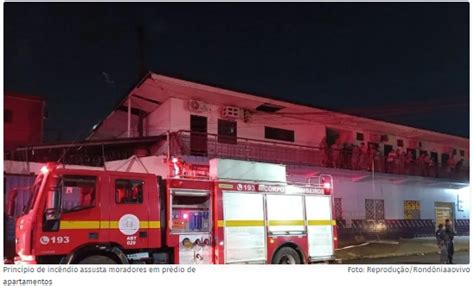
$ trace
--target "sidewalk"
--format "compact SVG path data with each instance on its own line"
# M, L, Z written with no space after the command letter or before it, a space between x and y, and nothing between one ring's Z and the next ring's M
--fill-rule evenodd
M395 241L389 241L385 240L368 242L360 246L352 246L342 249L336 250L336 258L344 260L359 259L365 259L402 256L419 255L423 255L438 252L438 250L435 237L422 237L424 238L402 239ZM469 236L460 236L455 238L454 242L455 248L455 252L464 251L469 251Z

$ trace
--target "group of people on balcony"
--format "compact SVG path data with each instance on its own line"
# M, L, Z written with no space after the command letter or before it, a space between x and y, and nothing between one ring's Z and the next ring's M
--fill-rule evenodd
M382 172L398 174L404 174L433 177L439 177L439 169L438 162L431 156L427 153L423 152L416 158L415 154L410 150L392 149L386 156L378 149L376 144L371 144L368 146L363 142L359 145L343 143L338 139L329 147L325 136L321 142L319 147L322 152L322 159L321 164L326 167L359 170L366 170L371 171L373 167L375 172ZM463 159L456 161L451 154L444 167L443 173L455 175L459 173L463 165Z

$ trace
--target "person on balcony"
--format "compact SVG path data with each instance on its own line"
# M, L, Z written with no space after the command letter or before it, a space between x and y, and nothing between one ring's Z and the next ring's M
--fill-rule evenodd
M425 158L425 172L424 176L434 176L434 161L431 157L431 156L426 155Z
M321 165L325 167L327 167L329 164L329 153L327 141L326 137L323 137L319 145L319 149L321 156Z
M360 148L360 153L359 158L358 169L367 170L368 166L367 167L368 161L368 155L367 148L364 142L362 142Z
M407 154L404 150L403 152L401 152L399 159L399 174L407 174L408 172L406 164L407 158Z
M426 155L425 153L421 153L416 162L417 170L416 175L421 176L425 176L425 161Z
M397 149L395 153L394 164L394 173L399 174L401 173L401 168L400 170L401 164L401 153L400 149Z
M405 166L406 168L407 174L412 175L414 175L415 174L414 169L414 155L413 151L409 151L407 154L405 162Z
M353 145L350 145L346 143L343 144L342 153L342 158L341 167L345 169L349 169L351 165L350 162L351 162L352 152Z
M338 168L340 167L341 157L341 151L342 147L338 138L335 143L331 145L331 150L332 164L331 164L333 168Z
M447 171L449 174L453 174L454 172L455 167L456 163L453 155L451 154L449 158L448 157L447 166Z
M361 150L358 145L353 145L353 147L351 159L351 165L353 170L358 170L359 168L360 158L361 154Z
M456 163L455 168L455 173L457 177L458 175L458 178L461 174L462 169L464 161L464 159L461 159Z
M386 159L386 172L391 173L395 172L394 171L395 160L397 156L397 155L394 149L392 149L389 153Z

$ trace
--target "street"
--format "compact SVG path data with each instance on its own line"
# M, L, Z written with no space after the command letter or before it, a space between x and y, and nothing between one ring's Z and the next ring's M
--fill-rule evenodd
M404 256L396 257L392 257L372 259L364 259L348 260L341 262L344 264L439 264L439 254L428 254L426 255ZM455 253L454 258L454 264L469 264L469 251L463 251L461 252Z

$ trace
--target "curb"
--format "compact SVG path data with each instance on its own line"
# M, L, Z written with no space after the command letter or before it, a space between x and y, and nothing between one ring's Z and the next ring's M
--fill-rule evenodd
M345 259L341 259L341 260L346 261L362 259L368 259L389 258L394 257L413 256L417 255L419 256L423 256L429 254L433 254L438 253L437 251L433 250L434 251L416 252L412 252L395 254L375 255L361 256L357 256ZM456 248L456 252L460 252L469 251L469 247L465 247L457 249Z

